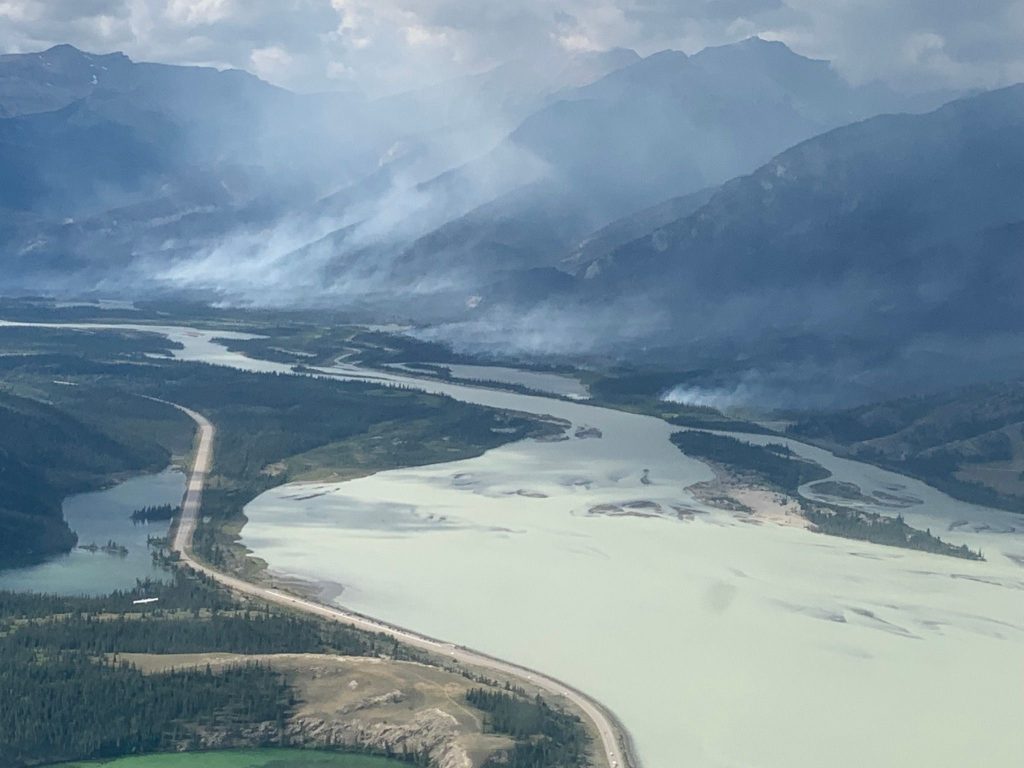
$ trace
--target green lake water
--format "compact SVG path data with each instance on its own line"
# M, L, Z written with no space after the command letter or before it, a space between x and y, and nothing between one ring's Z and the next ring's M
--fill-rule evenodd
M80 762L60 764L59 768L399 768L408 764L386 758L295 749L255 749L147 755L119 758L106 761Z
M116 590L133 588L138 579L161 579L167 576L166 572L154 565L147 544L147 537L165 535L169 526L168 521L137 524L130 519L131 513L140 507L180 503L185 490L185 475L176 469L168 468L162 472L133 478L105 490L74 495L67 498L63 505L64 516L72 530L78 534L80 545L96 544L102 546L111 540L128 548L126 557L77 549L32 566L0 571L0 590L28 591L68 595L106 595Z

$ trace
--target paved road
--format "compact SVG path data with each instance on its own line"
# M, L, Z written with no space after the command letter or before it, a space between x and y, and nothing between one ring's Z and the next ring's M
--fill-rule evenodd
M195 420L199 430L195 454L180 515L172 542L172 549L179 553L181 560L195 571L203 573L236 592L392 637L410 646L445 656L458 663L482 668L524 680L548 693L568 699L591 720L599 735L608 768L638 768L637 761L632 757L625 732L612 715L593 699L573 687L535 671L466 648L441 641L340 608L325 605L255 584L215 569L196 560L192 553L192 543L207 477L212 466L215 431L214 425L199 413L174 403L162 401L177 408Z

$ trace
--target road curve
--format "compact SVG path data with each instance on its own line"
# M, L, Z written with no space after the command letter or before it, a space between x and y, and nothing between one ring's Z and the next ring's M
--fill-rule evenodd
M410 646L442 655L459 663L479 667L521 679L546 692L569 700L590 719L601 741L603 755L608 768L640 768L632 753L625 730L603 706L576 688L541 673L464 647L451 644L341 608L329 606L258 585L215 569L195 559L192 553L192 543L201 507L203 491L212 466L215 434L215 426L200 413L175 403L159 400L182 411L196 422L198 430L194 457L181 510L171 543L171 549L179 554L181 562L197 572L205 574L233 591L324 618L349 624L368 631L384 634Z

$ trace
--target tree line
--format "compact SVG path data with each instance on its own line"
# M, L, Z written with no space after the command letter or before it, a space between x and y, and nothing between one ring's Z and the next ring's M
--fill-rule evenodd
M159 521L170 521L181 509L180 505L165 504L161 505L150 505L142 507L133 511L130 516L133 521L141 523Z
M253 733L251 726L269 722L267 738L279 740L295 700L286 679L260 664L244 664L217 671L184 670L148 675L117 659L120 653L171 654L217 652L246 654L329 653L357 656L402 655L402 649L392 638L283 611L268 605L237 601L205 577L177 571L170 583L140 582L135 589L100 597L76 597L0 592L0 765L12 768L67 760L97 758L199 746L200 729ZM158 602L138 605L135 600L155 597ZM413 762L423 756L398 755Z
M683 453L719 463L740 474L750 474L762 482L788 493L795 493L802 484L831 477L831 473L819 464L799 458L784 444L757 445L731 437L693 430L674 433L670 439Z
M548 705L539 695L532 699L511 690L505 691L475 688L467 691L466 698L468 703L485 713L484 724L486 731L512 736L516 741L515 746L490 757L482 768L571 768L588 765L587 750L590 741L578 717Z
M64 650L52 645L32 647L0 640L0 680L3 690L3 705L0 709L0 764L13 767L75 759L110 757L173 748L197 739L197 729L234 727L263 722L284 722L294 703L284 678L264 665L248 664L213 673L210 669L173 671L163 674L145 675L127 663L113 663L79 650Z

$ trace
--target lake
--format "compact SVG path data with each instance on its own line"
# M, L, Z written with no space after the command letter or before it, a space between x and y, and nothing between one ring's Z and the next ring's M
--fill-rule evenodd
M107 489L70 496L63 503L64 516L72 530L78 534L80 546L95 543L101 547L111 540L126 547L128 552L123 556L77 549L35 565L0 572L0 589L72 595L104 595L114 591L133 588L139 579L164 579L168 573L153 564L147 541L148 536L165 536L169 526L168 521L138 524L130 519L131 512L141 507L166 504L179 505L185 490L185 475L177 469L169 468L163 472L135 477Z

